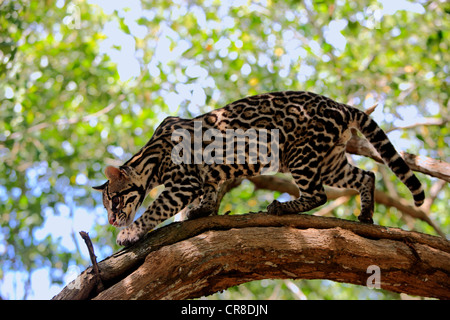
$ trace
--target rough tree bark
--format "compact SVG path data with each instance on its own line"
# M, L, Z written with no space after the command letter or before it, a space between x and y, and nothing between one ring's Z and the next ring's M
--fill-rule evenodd
M59 293L53 299L184 299L201 297L249 281L263 279L328 279L341 282L365 285L369 276L366 269L372 265L380 267L381 288L396 292L450 300L450 242L443 238L419 233L338 219L304 215L271 216L261 213L244 215L207 217L191 221L173 223L150 233L144 240L109 257L98 263L105 290L97 292L95 274L91 266Z

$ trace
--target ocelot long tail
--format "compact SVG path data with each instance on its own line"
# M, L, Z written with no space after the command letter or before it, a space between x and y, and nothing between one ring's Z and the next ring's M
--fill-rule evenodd
M353 119L357 128L368 140L378 152L384 161L395 174L408 188L412 193L416 206L419 206L423 204L425 198L425 194L422 185L409 167L403 159L397 152L385 133L377 124L374 120L370 118L367 114L355 108L350 108L353 112Z

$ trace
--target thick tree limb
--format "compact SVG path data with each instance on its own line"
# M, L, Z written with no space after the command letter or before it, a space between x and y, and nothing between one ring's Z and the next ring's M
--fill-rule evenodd
M381 288L397 292L446 299L450 299L450 241L435 236L338 219L303 215L271 216L261 213L254 214L227 216L215 216L179 223L173 223L150 233L144 240L109 257L98 264L106 289L95 297L94 271L90 267L57 295L53 299L183 299L200 297L248 281L267 278L290 279L328 279L336 281L365 285L369 276L366 272L369 265L379 266L381 273Z

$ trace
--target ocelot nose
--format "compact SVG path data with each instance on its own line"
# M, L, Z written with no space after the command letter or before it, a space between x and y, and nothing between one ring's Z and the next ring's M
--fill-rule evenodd
M108 220L110 221L108 222L112 225L115 225L116 220L115 215L111 215L113 216L110 216Z

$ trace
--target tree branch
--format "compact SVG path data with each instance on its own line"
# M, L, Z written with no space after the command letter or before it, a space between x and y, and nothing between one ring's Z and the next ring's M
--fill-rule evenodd
M393 127L385 131L385 133L388 133L397 130L411 129L414 128L421 126L442 126L448 123L449 121L448 119L442 118L427 118L422 121L423 122L418 122L410 125L397 127Z
M96 257L92 243L92 242L87 232L83 231L78 232L82 238L87 246L90 257L93 267L94 273L96 277L97 281L97 292L100 292L104 290L104 288L101 277L97 262Z
M23 134L28 134L45 129L50 127L57 126L70 125L75 124L81 122L87 122L94 118L96 118L111 111L113 109L121 102L125 99L125 95L121 94L118 98L119 99L109 104L104 108L94 113L80 117L67 119L59 119L54 122L43 122L30 127L25 130L25 132L14 132L7 138L12 140L16 139L20 139L25 135Z
M415 171L419 172L450 182L450 164L446 162L422 156L418 156L404 152L400 152L400 154L411 169ZM354 135L348 142L346 150L349 153L369 157L380 163L385 164L378 153L367 140Z
M92 266L88 268L76 279L59 293L54 299L187 299L208 295L235 285L258 279L325 279L362 285L366 285L368 265L377 265L381 272L381 288L397 292L446 299L450 299L450 242L445 239L424 234L345 220L305 215L272 216L261 213L229 216L215 216L179 223L173 223L150 233L144 240L109 257L98 264L106 290L95 296Z

